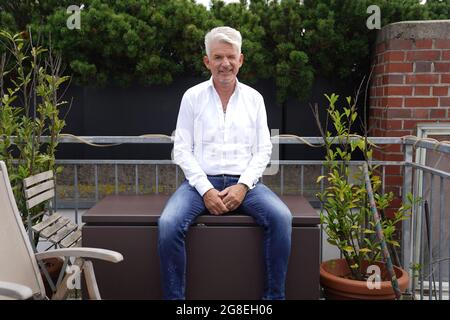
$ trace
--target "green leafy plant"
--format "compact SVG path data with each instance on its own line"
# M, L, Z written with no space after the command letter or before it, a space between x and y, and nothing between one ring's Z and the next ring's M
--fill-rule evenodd
M326 154L326 175L318 177L317 181L324 179L327 186L324 191L317 194L323 206L320 216L328 242L338 248L347 262L351 274L349 277L356 280L364 280L367 276L363 267L366 263L370 265L383 260L380 240L377 238L374 218L370 207L362 169L358 167L351 167L352 154L357 150L361 151L369 165L369 175L378 212L381 212L389 207L394 197L394 193L380 193L382 182L376 171L377 167L370 164L374 145L368 141L367 137L363 137L352 134L351 129L357 118L355 103L348 96L347 101L348 106L341 109L337 107L338 95L333 94L330 96L326 95L329 105L327 110L330 121L336 134L327 131L324 135ZM413 199L412 195L408 194L408 202L397 209L393 217L388 218L384 217L380 221L385 240L392 251L401 246L396 239L397 224L410 217L413 204L418 200Z
M0 40L8 50L0 56L0 159L6 163L14 195L26 227L28 216L43 209L39 206L29 212L26 207L22 183L24 178L48 170L59 171L55 166L55 154L58 143L57 138L66 123L59 117L60 107L67 103L57 94L60 88L70 77L61 76L61 59L53 55L51 50L38 45L33 45L31 33L19 33L14 35L0 29ZM42 141L42 136L48 136L48 141Z

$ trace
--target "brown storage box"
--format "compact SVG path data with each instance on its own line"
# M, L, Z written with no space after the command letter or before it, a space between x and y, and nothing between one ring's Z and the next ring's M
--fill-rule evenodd
M82 244L86 247L96 247L115 250L123 254L125 260L117 264L95 261L94 266L101 296L105 299L161 299L162 295L157 247L158 232L157 221L169 196L163 195L154 195L124 196L107 196L83 215ZM199 217L196 222L189 230L186 241L187 255L187 299L260 299L263 291L263 230L255 224L252 217L237 214L222 216L208 215ZM293 214L292 247L286 286L287 299L319 299L319 246L320 238L318 214L303 197L295 196L282 196L282 200L287 204Z

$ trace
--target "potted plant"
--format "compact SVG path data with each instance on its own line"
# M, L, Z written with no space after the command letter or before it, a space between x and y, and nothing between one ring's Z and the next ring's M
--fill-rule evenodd
M336 105L339 96L332 94L331 96L325 95L329 103L327 114L336 134L323 130L320 124L316 105L315 115L326 147L326 174L317 178L317 182L324 180L326 187L317 195L323 206L320 216L322 225L329 243L337 247L343 258L323 262L320 267L320 280L326 299L393 299L406 289L409 281L408 273L398 266L394 266L395 273L389 274L390 261L388 247L394 252L401 246L396 239L397 224L411 215L411 208L415 200L408 194L408 203L401 206L391 218L379 217L378 213L389 207L394 197L393 192L381 194L380 190L382 182L376 171L377 167L370 164L374 145L368 141L366 132L365 137L353 134L351 130L357 118L356 102L347 97L348 106L340 110ZM365 163L364 167L350 166L353 154L359 150L364 157ZM394 290L398 288L396 295Z
M55 155L58 142L58 136L66 123L59 116L60 107L65 104L58 93L60 88L70 77L61 76L61 59L53 54L51 48L47 49L33 43L31 32L23 32L13 35L6 31L0 29L0 46L3 52L0 56L0 159L6 162L12 188L25 228L29 231L31 223L35 224L41 221L44 216L35 214L43 211L43 204L27 210L23 186L23 180L29 176L52 169L55 173L60 172L62 168L55 168ZM63 264L63 258L49 258L43 262L55 284ZM36 249L40 238L29 232L32 243ZM47 294L51 297L51 287L43 276ZM42 141L41 136L48 136L48 141Z
M43 208L38 206L30 210L26 208L22 182L25 178L44 171L52 170L56 173L63 169L55 167L55 155L58 142L58 136L65 125L65 121L61 119L59 114L61 106L68 102L61 100L59 92L60 88L70 77L62 76L61 61L60 57L55 56L51 49L47 49L33 42L31 31L18 33L13 35L6 31L0 29L0 45L4 53L0 55L0 160L4 160L10 175L10 180L14 195L26 229L29 227L28 222L29 216L42 211ZM42 136L48 136L48 141L42 141ZM38 239L34 239L33 244L37 245Z

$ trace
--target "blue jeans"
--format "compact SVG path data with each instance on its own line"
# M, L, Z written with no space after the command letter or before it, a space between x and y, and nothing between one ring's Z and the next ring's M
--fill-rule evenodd
M264 227L264 239L263 248L265 267L265 287L262 299L285 299L285 282L291 245L292 215L287 206L267 187L259 182L254 188L248 191L243 201L238 209L240 213L252 216L258 225ZM202 198L195 188L190 186L188 181L184 181L168 201L159 220L159 236L158 243L164 299L172 300L185 299L186 262L185 237L189 227L199 215L208 214ZM238 182L238 178L234 176L207 176L214 188L220 191Z

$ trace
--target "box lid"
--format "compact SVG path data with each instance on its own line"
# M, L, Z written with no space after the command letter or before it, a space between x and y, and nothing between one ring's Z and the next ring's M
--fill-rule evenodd
M104 198L82 216L82 221L90 225L156 225L159 217L166 203L170 196L159 194L157 195L111 195ZM291 211L293 215L293 226L314 226L320 223L319 216L317 212L309 203L306 198L299 196L281 196L280 198L284 201ZM245 225L257 225L252 217L240 214L238 210L231 213L222 216L204 215L198 217L195 224L216 225L234 225L238 226Z

